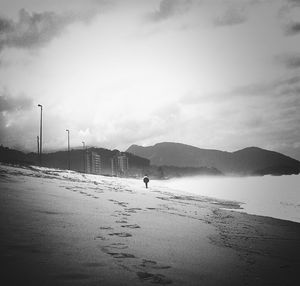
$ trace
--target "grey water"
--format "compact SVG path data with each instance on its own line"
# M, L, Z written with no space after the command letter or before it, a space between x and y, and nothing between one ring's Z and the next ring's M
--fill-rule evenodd
M246 213L276 218L300 223L300 175L292 175L288 176L274 176L252 177L193 177L174 179L162 183L171 189L183 191L187 193L227 200L236 201L241 203L241 211Z

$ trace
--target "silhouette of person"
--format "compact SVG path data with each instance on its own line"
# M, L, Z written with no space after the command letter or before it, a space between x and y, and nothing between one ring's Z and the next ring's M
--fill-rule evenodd
M145 184L146 188L148 188L149 179L147 175L148 174L146 174L143 179L143 181Z

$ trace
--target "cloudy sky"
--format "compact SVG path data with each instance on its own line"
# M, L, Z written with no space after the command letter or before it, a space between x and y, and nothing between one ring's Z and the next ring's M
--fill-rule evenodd
M300 0L294 0L180 0L139 0L132 1L76 0L0 0L0 144L28 151L36 151L36 137L39 133L39 104L44 105L44 150L66 149L67 141L66 129L70 129L72 147L81 146L83 140L89 146L125 149L132 144L149 145L164 141L181 142L199 147L233 151L249 146L257 146L273 150L300 159Z

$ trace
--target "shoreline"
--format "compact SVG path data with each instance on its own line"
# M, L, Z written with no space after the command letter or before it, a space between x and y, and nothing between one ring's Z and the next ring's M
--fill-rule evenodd
M300 183L300 176L296 175L292 176L285 176L281 177L269 176L262 178L255 177L235 178L226 177L224 178L216 178L212 179L208 178L189 178L174 180L164 185L176 190L181 190L189 194L206 196L226 201L231 200L238 202L243 209L239 211L250 214L276 218L300 223L300 199L298 191Z
M140 181L133 182L129 180L78 174L74 172L24 169L0 165L1 207L1 248L4 277L12 283L7 285L23 285L25 280L34 285L165 285L169 284L176 285L294 285L293 279L298 277L300 250L300 224L297 223L222 209L224 207L237 207L236 203L204 197L170 193L167 189L151 187L146 190Z

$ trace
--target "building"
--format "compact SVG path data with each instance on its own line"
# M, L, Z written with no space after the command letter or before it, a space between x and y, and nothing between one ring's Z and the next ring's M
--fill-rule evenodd
M93 174L97 174L97 175L101 174L101 159L100 155L95 152L91 151L87 151L86 154L86 161L85 159L86 168L85 166L86 173Z
M124 153L118 153L118 154L112 157L111 162L112 175L115 176L122 176L127 175L129 169L128 158Z

